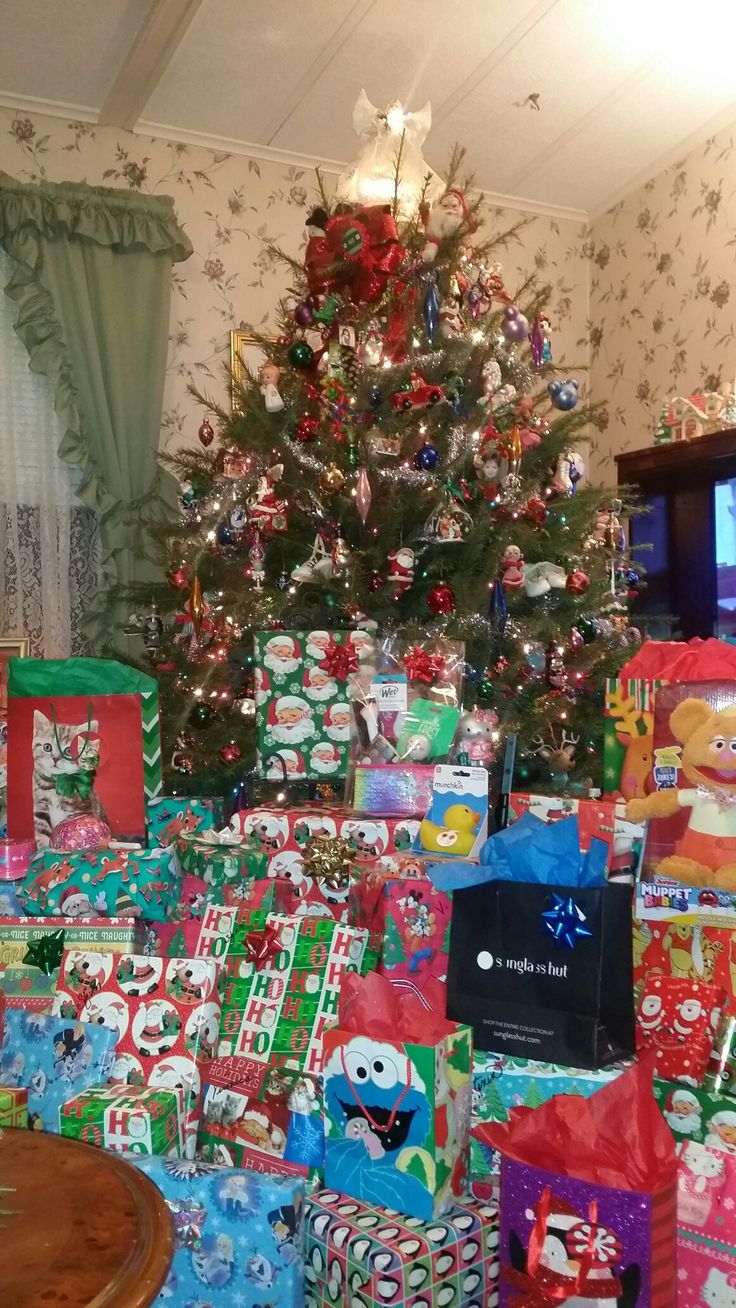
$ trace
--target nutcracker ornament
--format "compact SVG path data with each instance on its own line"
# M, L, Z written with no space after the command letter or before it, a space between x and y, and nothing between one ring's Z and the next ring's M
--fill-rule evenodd
M274 362L266 361L260 367L258 377L261 393L264 399L266 411L270 413L277 413L282 411L285 406L284 401L278 389L278 384L282 371Z
M393 591L394 599L398 600L412 586L414 579L415 555L413 550L405 545L389 552L388 559L389 566L388 575L388 582Z

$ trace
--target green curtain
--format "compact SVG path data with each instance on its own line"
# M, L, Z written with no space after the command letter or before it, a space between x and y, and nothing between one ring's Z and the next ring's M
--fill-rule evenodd
M16 330L29 352L31 369L48 375L55 384L56 408L65 428L58 455L81 470L80 499L98 513L102 545L102 587L87 621L88 637L99 649L112 637L112 589L146 581L157 575L145 527L171 514L175 501L175 482L157 463L168 338L172 264L191 255L192 245L175 220L172 199L67 183L25 185L0 172L0 245L17 265L4 292L18 304Z

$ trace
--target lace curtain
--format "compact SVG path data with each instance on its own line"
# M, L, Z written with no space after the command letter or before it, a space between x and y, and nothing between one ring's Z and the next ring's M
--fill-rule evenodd
M27 636L34 656L54 658L91 654L81 626L100 581L100 544L96 513L74 501L74 472L56 454L64 430L54 411L54 385L43 375L29 371L27 351L13 329L17 306L1 292L14 270L11 260L0 250L0 637Z

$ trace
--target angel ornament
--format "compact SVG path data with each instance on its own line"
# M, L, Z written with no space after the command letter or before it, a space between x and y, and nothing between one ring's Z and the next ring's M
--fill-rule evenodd
M350 203L373 204L393 203L396 194L400 215L406 216L415 211L421 198L430 202L444 190L443 183L423 160L422 147L431 126L431 106L428 101L419 112L407 112L399 100L392 100L383 111L373 105L363 89L353 109L353 128L360 141L358 157L339 178L336 198ZM400 176L396 177L398 159Z

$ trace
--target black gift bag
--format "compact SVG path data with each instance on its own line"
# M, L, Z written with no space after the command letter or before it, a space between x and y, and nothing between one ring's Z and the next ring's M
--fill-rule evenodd
M635 1053L631 889L623 884L584 889L504 881L493 881L454 892L448 974L447 1017L473 1026L476 1048L592 1070Z

